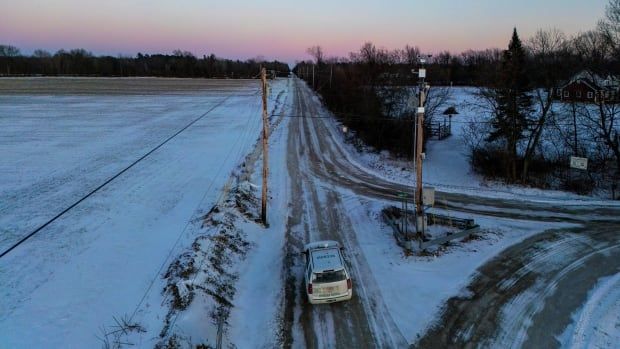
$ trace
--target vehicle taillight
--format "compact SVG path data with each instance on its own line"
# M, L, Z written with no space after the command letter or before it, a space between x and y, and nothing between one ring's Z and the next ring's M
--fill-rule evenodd
M347 285L348 289L352 289L352 283L351 279L347 279Z
M312 294L313 292L313 288L311 283L309 283L307 287L307 292L308 294Z

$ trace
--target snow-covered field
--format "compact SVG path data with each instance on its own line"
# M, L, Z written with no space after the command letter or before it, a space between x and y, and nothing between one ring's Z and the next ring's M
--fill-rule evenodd
M2 251L127 167L196 119L203 117L25 242L0 259L0 345L7 348L69 348L100 347L102 334L116 323L114 319L131 318L155 336L161 330L162 318L167 309L161 306L163 282L160 275L179 251L185 248L201 225L200 217L214 205L232 171L254 145L261 128L259 81L247 80L193 85L192 91L165 88L142 95L136 92L112 95L83 91L78 95L72 92L0 95L0 247ZM279 80L272 85L271 99L275 99L279 91L287 88L287 80Z

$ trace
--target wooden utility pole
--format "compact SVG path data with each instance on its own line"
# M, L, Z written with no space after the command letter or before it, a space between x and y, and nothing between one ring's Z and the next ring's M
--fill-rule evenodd
M267 226L267 192L268 162L268 148L269 126L269 122L267 108L267 91L266 70L263 66L261 70L262 94L262 108L263 106L262 115L263 122L262 143L263 155L262 188L261 211L261 218L264 225Z
M315 82L315 66L313 63L312 68L312 83L313 89L316 89Z
M426 69L419 69L418 73L419 77L419 102L416 116L416 149L415 153L416 169L416 195L415 199L416 209L416 232L419 240L423 237L424 227L423 191L422 176L423 148L423 132L425 105L427 88L428 88L424 80L426 76Z
M423 134L424 112L424 107L418 107L416 125L417 130L416 133L417 134L416 139L416 213L421 214L423 210L422 199L422 178L423 144ZM424 103L425 97L425 92L423 89L420 93L420 103Z

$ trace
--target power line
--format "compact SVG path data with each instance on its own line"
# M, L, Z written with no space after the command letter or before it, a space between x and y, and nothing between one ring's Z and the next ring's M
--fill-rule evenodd
M403 118L399 118L377 117L367 116L348 114L344 114L347 120L379 121L406 122L415 122L415 119ZM287 115L282 115L282 117L295 118L320 119L331 119L340 120L339 118L332 116L298 115L300 114L289 114ZM468 121L462 120L452 120L451 123L472 124L491 124L495 122L492 120L485 121L481 120ZM556 126L573 126L573 123L549 123L549 125ZM438 115L435 115L434 118L439 117ZM333 113L337 115L342 115L337 113ZM532 123L533 125L537 123Z
M163 268L167 265L168 261L174 250L180 241L181 238L189 226L193 219L189 219L179 234L175 242L169 251L169 253L161 264L157 272L154 277L150 282L145 292L130 317L130 322L137 313L139 309L150 292L156 280L162 272ZM207 196L211 191L216 180L220 175L225 163L227 162L238 144L240 139L245 138L241 135L246 133L249 127L251 118L248 118L248 122L246 123L245 128L239 135L234 144L230 149L226 156L226 158L219 168L201 199L192 212L196 212ZM216 203L220 201L223 195L223 190L222 192L216 201ZM251 95L254 96L258 96L258 92ZM167 294L164 299L166 302ZM233 97L231 96L227 98Z
M169 322L169 328L168 326L170 332L168 332L167 336L172 332L180 314L180 312L176 312L173 320ZM197 270L201 270L204 263L207 258L202 258L198 266ZM194 284L199 274L197 271L192 278L191 284ZM221 201L222 198L225 193L226 192L222 191L216 203ZM242 149L237 153L241 155L238 160L238 163L244 155ZM248 138L244 136L245 140L242 147L243 148L248 144ZM231 153L233 148L237 145L241 137L239 137L234 145L231 149ZM249 126L249 122L250 118L245 126ZM158 276L161 272L161 269L158 273Z
M234 95L229 95L221 101L216 104L204 113L192 121L139 158L119 172L114 175L97 187L72 204L37 228L22 238L0 254L0 258L3 257L38 233L46 227L101 189L136 165L164 145L207 115L212 111L221 105Z

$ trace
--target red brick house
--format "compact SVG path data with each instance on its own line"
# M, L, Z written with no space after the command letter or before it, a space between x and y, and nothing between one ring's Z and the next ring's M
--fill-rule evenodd
M576 102L595 103L602 101L609 103L620 103L620 79L615 76L609 75L603 78L598 75L586 70L584 70L575 75L565 84L554 90L554 98L564 101Z

